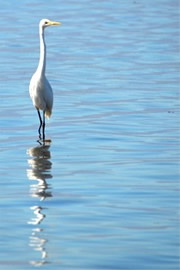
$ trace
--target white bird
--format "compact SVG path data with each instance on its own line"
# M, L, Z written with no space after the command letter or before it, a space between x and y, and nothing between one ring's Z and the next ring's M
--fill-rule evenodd
M46 27L56 25L60 25L61 23L59 22L51 21L47 19L42 19L39 24L39 28L40 48L40 53L39 64L36 71L32 77L30 82L29 89L30 96L32 100L34 106L37 110L40 122L39 129L38 128L39 136L40 141L41 139L41 127L42 129L43 141L45 141L45 117L50 118L52 112L53 100L53 93L50 84L46 78L45 74L46 66L46 46L44 36L44 31ZM41 118L40 110L44 111L43 112L43 118Z

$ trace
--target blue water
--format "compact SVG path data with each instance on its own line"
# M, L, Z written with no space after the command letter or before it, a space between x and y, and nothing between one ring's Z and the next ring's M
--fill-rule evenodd
M82 269L99 270L179 270L179 264L179 175L179 92L180 76L179 53L180 37L179 22L180 10L177 1L172 0L142 1L137 0L115 1L75 1L71 0L63 1L17 1L1 1L0 62L0 177L0 270L31 270L37 268L45 270ZM38 118L29 96L28 89L29 81L37 66L39 55L38 22L42 17L63 22L62 26L46 29L47 59L47 76L53 88L54 94L54 105L52 118L47 123L46 135L49 140L44 146L38 143Z

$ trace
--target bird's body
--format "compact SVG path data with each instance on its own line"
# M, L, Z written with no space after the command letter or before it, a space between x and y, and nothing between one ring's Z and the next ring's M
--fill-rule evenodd
M32 100L34 106L37 110L40 122L39 131L39 137L41 140L41 127L43 130L42 129L43 136L43 142L45 139L45 117L49 118L51 116L53 104L53 92L49 82L48 81L45 75L46 65L46 46L44 38L44 30L47 26L54 25L58 25L61 23L57 22L53 22L47 19L43 19L42 21L41 19L39 26L40 48L40 55L39 64L36 71L32 77L30 82L29 89L30 96ZM43 120L42 120L40 112L41 109L43 112Z
M49 118L50 118L52 112L53 100L53 92L51 87L48 81L44 75L43 79L38 73L35 73L32 78L30 82L30 96L32 100L34 107L44 112L46 117Z

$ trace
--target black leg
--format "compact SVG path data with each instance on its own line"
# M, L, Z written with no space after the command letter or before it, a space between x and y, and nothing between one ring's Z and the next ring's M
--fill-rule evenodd
M38 114L40 122L39 129L38 128L39 136L40 141L41 139L41 128L43 123L42 120L41 115L39 109L37 109Z
M43 111L43 141L45 141L45 111Z

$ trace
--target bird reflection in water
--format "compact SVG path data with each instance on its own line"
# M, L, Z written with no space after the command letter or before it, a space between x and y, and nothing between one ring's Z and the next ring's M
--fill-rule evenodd
M51 188L47 181L48 179L52 178L51 171L52 164L51 160L50 147L50 142L44 142L44 143L32 148L28 149L27 153L31 157L28 161L30 168L27 169L27 175L29 180L36 181L30 185L30 196L37 198L42 201L48 198L52 197ZM48 240L43 237L43 230L40 225L46 216L43 212L44 208L39 203L29 208L33 211L34 217L27 223L33 225L32 233L30 237L30 241L29 245L35 250L41 252L41 259L39 260L29 262L35 266L39 266L48 263L47 258L46 243Z

